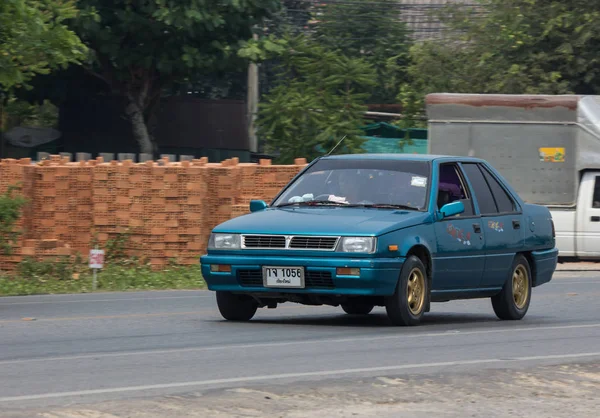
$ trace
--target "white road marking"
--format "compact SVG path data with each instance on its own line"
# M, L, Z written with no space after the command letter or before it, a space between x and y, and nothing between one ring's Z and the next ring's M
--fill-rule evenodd
M267 343L221 345L215 346L182 348L178 349L150 350L142 350L107 353L96 353L77 355L23 359L7 360L0 361L0 366L33 362L39 362L90 359L144 355L159 355L177 353L230 350L290 346L341 343L351 343L363 341L399 340L411 338L444 337L449 337L514 332L542 332L550 330L580 329L591 328L600 328L600 323L580 324L557 326L538 326L467 331L456 330L424 333L402 334L379 336L352 337L309 340L287 341Z
M345 369L290 373L217 379L147 385L118 387L99 389L60 392L4 397L0 397L0 402L14 402L67 397L129 392L202 386L232 384L281 379L312 377L325 377L330 376L380 372L388 373L401 370L472 365L531 361L577 359L589 357L600 357L600 352L587 352L589 353L549 355L518 357L507 359L491 358L487 359L409 364L403 365Z

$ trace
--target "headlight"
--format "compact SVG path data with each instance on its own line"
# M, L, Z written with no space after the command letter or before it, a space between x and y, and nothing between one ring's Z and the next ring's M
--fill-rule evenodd
M376 244L376 238L372 237L343 237L338 250L342 252L355 253L371 253L375 252Z
M240 234L235 234L213 233L210 236L208 246L209 249L240 249Z

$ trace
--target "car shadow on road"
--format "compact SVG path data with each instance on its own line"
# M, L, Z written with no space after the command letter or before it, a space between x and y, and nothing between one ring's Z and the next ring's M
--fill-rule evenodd
M371 328L376 327L393 327L385 313L373 313L364 316L341 314L313 315L270 317L261 317L260 312L247 324L263 325L321 326L324 327L367 327ZM499 322L495 315L455 313L432 313L424 316L421 322L421 326L459 325L466 324L483 324Z

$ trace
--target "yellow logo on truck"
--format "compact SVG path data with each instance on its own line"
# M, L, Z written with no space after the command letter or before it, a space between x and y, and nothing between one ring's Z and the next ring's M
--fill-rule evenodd
M559 147L545 147L543 148L539 148L540 161L545 162L565 162L565 148Z

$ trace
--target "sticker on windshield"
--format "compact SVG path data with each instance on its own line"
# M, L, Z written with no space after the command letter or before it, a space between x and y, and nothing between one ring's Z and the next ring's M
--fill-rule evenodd
M411 186L418 187L426 187L427 182L427 178L425 177L413 176L411 180Z

